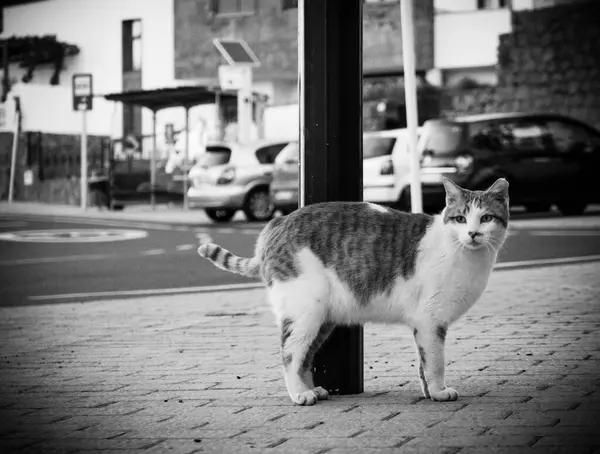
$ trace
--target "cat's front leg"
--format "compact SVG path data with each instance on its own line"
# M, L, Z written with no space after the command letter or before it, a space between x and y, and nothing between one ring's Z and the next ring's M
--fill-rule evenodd
M446 386L444 380L445 361L444 348L447 326L442 324L436 325L427 323L421 326L416 327L413 332L417 351L418 371L423 393L425 397L435 401L453 401L458 399L458 392L452 388Z

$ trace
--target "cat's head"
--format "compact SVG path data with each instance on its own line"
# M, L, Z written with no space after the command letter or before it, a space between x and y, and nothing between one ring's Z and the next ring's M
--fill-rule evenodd
M509 218L509 207L508 182L501 177L485 191L472 191L464 189L445 177L443 183L446 193L446 206L442 212L442 218L445 225L454 240L458 241L460 245L472 250L484 248L490 246L497 251L506 238Z

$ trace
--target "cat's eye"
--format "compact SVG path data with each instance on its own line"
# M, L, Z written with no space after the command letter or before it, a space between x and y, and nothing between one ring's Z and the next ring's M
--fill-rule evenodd
M493 218L493 216L488 214L484 214L486 215L481 216L480 221L483 223L491 222Z
M466 223L466 219L465 216L460 215L455 217L454 216L454 220L459 223Z

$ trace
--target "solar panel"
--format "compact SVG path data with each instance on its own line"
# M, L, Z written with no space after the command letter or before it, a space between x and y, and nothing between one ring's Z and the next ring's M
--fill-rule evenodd
M260 62L256 56L245 41L240 39L220 39L216 38L212 41L221 54L230 65L244 64L247 65L259 66Z

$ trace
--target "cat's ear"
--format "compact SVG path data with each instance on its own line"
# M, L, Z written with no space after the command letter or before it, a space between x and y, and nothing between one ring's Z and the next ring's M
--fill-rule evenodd
M442 181L444 186L446 194L446 204L449 205L462 199L463 195L463 191L461 187L449 179L443 176Z
M488 188L486 192L491 193L495 197L499 199L504 200L508 199L508 192L509 184L507 180L503 178L499 178Z

